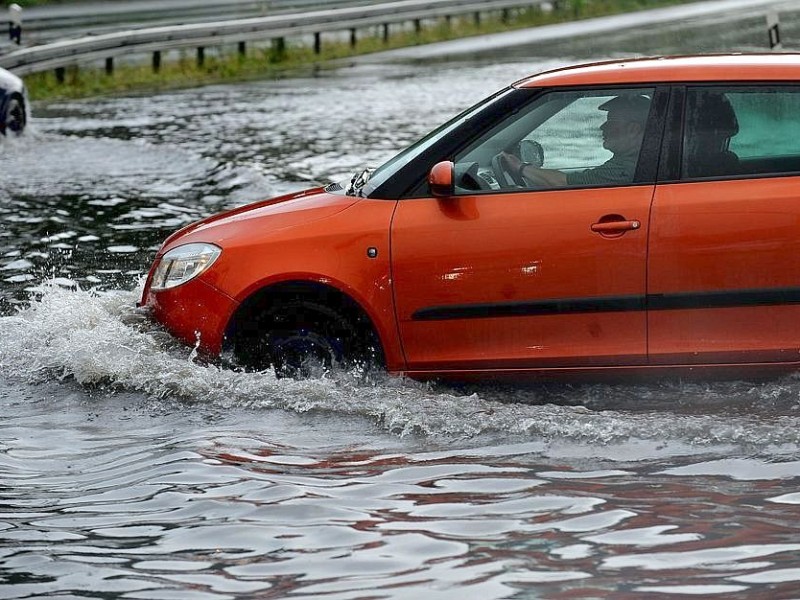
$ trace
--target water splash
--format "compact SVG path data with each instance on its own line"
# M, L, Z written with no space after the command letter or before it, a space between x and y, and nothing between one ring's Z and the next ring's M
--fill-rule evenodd
M465 389L416 382L383 374L367 378L355 373L331 373L319 378L301 381L277 379L271 371L244 374L195 360L193 350L178 344L134 307L139 290L119 291L84 290L64 282L43 284L29 304L11 316L0 318L0 367L7 375L33 383L72 380L84 386L104 386L140 392L156 399L178 399L220 408L279 409L295 413L326 412L341 416L367 418L383 429L399 435L442 436L460 438L510 433L541 442L543 448L567 445L618 446L624 443L628 455L633 447L640 456L702 451L732 445L758 450L800 444L800 420L795 413L800 386L794 378L758 385L742 382L707 384L606 385L510 387L477 386ZM773 410L749 411L744 409L771 399ZM718 401L724 397L733 409L723 410Z

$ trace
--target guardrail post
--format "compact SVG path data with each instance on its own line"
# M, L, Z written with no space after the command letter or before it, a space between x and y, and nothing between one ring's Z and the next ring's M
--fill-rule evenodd
M319 32L315 32L314 35L314 46L313 44L314 53L318 55L321 53L321 33Z
M421 19L414 19L414 30L417 35L421 34L422 27L421 23Z
M154 51L152 59L152 68L155 73L159 73L161 66L161 51Z
M778 12L771 10L766 15L767 28L770 50L777 51L782 51L782 44L780 34L780 24Z
M244 58L246 55L246 42L242 41L238 42L238 53L240 57Z
M284 59L286 53L285 38L281 37L272 40L272 56L271 60L274 62L278 62Z
M474 23L476 27L479 27L481 23L481 15L480 11L476 11L474 14Z
M106 75L110 76L113 75L114 69L114 61L113 57L109 57L105 59L105 71Z
M16 3L12 3L8 8L9 12L9 39L14 43L21 46L22 24L22 7Z
M385 44L389 42L390 31L388 23L384 23L382 27L383 31L382 36L383 41Z
M357 44L357 33L355 28L351 28L350 31L350 46L351 48L355 48Z
M203 47L198 47L197 50L197 66L201 68L204 66L205 60L205 48Z
M65 82L65 74L66 72L65 67L57 67L55 70L55 75L57 83L62 84Z

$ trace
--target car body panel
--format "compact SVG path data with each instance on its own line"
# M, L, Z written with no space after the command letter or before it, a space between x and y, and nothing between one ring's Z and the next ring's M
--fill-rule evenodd
M593 232L590 226L613 213L647 224L654 186L637 186L620 188L545 191L467 196L441 200L419 199L400 202L392 226L393 269L398 320L409 369L488 368L509 368L598 364L644 364L646 360L646 316L642 306L645 291L647 227L612 237Z
M729 82L734 81L797 81L800 77L800 55L762 54L744 55L719 55L668 57L609 61L585 65L565 67L534 75L516 82L514 86L520 88L573 86L600 85L621 85L641 83L667 83L709 81Z
M3 92L8 93L16 92L22 94L24 89L23 80L6 69L0 68L0 88Z
M650 360L657 364L671 363L738 362L796 360L800 353L800 189L800 176L762 179L664 184L658 186L653 206L648 274Z
M171 237L159 253L159 257L176 246L199 241L216 244L225 249L212 268L198 277L198 281L216 291L221 296L217 308L204 304L206 309L224 313L217 330L203 329L199 342L202 351L213 355L219 353L227 323L236 307L257 291L279 283L302 281L322 284L339 290L355 300L368 314L384 343L385 360L393 369L402 370L404 362L396 332L390 276L389 225L396 203L391 201L363 199L316 190L242 208L207 219L185 229L183 234ZM180 313L178 298L184 293L190 306L195 306L191 282L176 288L155 293L145 290L145 304L157 307L156 318L161 322L171 322L162 306L161 296L170 298L170 309ZM175 334L186 340L188 331L193 341L197 336L183 323ZM373 259L367 254L371 247L378 253ZM214 298L205 292L202 298Z
M196 347L207 355L218 355L221 351L225 326L238 305L236 301L199 278L195 278L179 287L163 290L156 293L146 292L147 304L155 320L163 324L171 334L188 345Z
M341 195L325 194L320 187L247 205L208 217L200 221L191 224L175 233L166 240L159 251L158 256L178 245L199 241L224 244L231 240L238 245L246 245L260 239L266 235L272 235L275 231L303 223L307 224L320 219L324 219L345 209L353 204L358 199ZM263 226L269 218L268 227Z

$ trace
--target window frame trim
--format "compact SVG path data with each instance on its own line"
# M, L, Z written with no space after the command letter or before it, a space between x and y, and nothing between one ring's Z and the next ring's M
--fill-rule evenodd
M749 173L725 175L713 175L701 177L683 177L682 172L684 145L687 123L686 113L688 92L693 88L721 88L725 89L770 87L777 88L796 88L800 94L800 82L783 80L727 81L712 80L708 81L690 81L671 84L670 100L665 128L656 184L696 183L800 177L800 170L762 173Z
M508 100L514 99L510 107L504 102L490 108L488 114L475 115L488 118L478 127L471 121L447 135L448 140L441 140L398 172L393 178L371 193L369 198L403 200L432 198L427 181L428 171L438 162L450 160L497 124L502 115L501 109L521 110L547 93L556 92L570 92L642 89L653 89L653 107L649 115L633 182L619 185L586 185L533 189L529 188L475 191L475 195L509 194L596 189L609 189L653 185L657 182L658 164L665 128L665 116L670 86L661 82L643 82L563 86L552 86L537 88L518 88L518 92L528 92L527 98L522 94L511 94ZM642 163L644 155L648 157L648 164ZM386 195L391 189L391 196Z

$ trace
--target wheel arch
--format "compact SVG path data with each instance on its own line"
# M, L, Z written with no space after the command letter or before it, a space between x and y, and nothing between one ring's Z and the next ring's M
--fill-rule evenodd
M249 293L232 314L225 329L222 347L223 356L234 357L250 344L269 327L272 315L277 314L282 306L286 306L299 300L331 309L347 319L362 338L365 343L373 344L376 350L376 357L385 366L384 341L367 309L350 294L327 282L298 279L290 279L267 284ZM324 315L320 310L320 317Z

